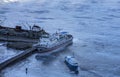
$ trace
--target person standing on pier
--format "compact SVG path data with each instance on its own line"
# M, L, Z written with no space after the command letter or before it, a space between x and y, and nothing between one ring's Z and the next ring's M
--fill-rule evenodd
M28 72L28 68L25 69L27 75Z

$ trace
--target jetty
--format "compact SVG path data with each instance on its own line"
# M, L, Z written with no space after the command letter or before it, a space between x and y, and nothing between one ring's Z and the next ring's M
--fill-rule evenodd
M20 60L25 58L31 55L37 51L35 48L31 48L26 50L25 51L18 54L0 63L0 71L7 67L8 66L16 62L20 61Z

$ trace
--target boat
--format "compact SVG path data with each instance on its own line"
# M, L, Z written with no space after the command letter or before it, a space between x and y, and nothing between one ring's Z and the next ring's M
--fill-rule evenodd
M75 58L71 56L66 56L65 59L65 61L64 61L68 68L76 74L80 73L79 72L78 68L78 64Z
M45 53L46 52L51 53L56 52L62 50L66 47L72 44L73 42L73 36L67 32L58 32L60 33L57 32L52 34L51 34L44 36L46 35L42 36L42 39L41 37L39 41L36 45L35 43L34 46L37 50L39 53Z
M27 29L22 29L22 26L17 25L15 28L7 27L0 25L0 41L4 41L15 42L34 42L38 41L41 36L45 34L45 35L48 34L46 31L37 25L33 24L35 25L31 26L27 25L31 28Z

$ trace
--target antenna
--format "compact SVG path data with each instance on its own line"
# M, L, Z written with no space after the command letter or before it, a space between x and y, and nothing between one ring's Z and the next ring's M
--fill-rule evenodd
M24 23L21 23L27 30L28 28Z
M74 51L72 54L74 58L75 56Z
M32 26L26 22L26 23L29 27L31 31L32 30Z
M58 28L58 30L59 34L61 30L64 30L62 28Z
M6 17L2 20L0 20L0 24L3 24L4 22L7 18Z

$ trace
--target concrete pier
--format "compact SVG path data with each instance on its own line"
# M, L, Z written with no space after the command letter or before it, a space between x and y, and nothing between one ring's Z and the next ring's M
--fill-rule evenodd
M36 49L35 48L31 48L26 50L25 51L14 56L0 63L0 71L5 68L9 65L15 63L16 61L20 61L21 59L26 58L26 57L31 55L32 54L36 52Z

